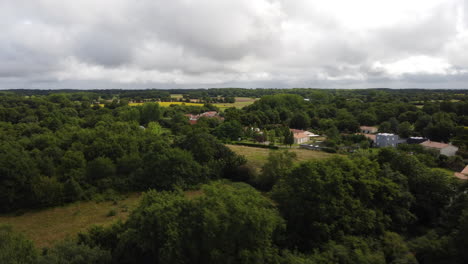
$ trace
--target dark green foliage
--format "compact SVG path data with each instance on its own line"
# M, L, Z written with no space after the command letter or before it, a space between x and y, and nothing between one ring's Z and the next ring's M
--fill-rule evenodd
M209 168L209 178L217 178L221 177L236 180L242 178L237 169L240 166L246 163L245 158L239 156L223 144L213 136L205 133L195 133L187 136L176 144L181 148L190 151L197 162Z
M280 148L278 146L274 146L262 144L253 143L245 142L234 142L235 145L240 145L252 147L263 148L272 149L276 150Z
M465 91L364 89L359 90L273 89L232 89L199 90L142 90L68 91L22 90L0 93L0 212L12 212L19 209L53 206L84 199L100 201L119 199L120 191L145 191L149 188L176 191L169 193L150 192L127 222L120 222L106 228L96 227L79 236L79 244L68 240L39 255L39 263L129 263L416 263L414 257L421 263L467 263L468 214L466 188L455 181L448 169L459 171L465 166L468 155L468 105ZM330 160L309 162L293 166L291 155L280 152L272 154L259 176L244 160L221 143L251 138L259 142L268 141L292 146L294 139L289 127L305 129L327 136L324 151L355 154ZM456 157L446 157L424 150L420 145L400 145L398 149L362 150L369 147L369 141L362 136L353 135L360 125L378 125L381 132L398 133L401 137L424 136L436 141L450 142L461 148ZM37 257L31 244L9 230L0 227L0 263L30 263ZM211 102L232 102L235 96L263 97L244 109L231 108L220 114L226 120L203 118L191 126L185 114L199 114L209 110L219 111ZM274 191L261 194L242 184L214 184L203 187L200 196L186 198L181 191L218 178L249 182L261 189ZM170 97L170 93L182 93L184 102L196 97L206 104L202 107L179 105L163 108L154 102L178 100ZM128 107L129 100L139 102L152 102L136 107ZM274 149L278 146L255 145ZM285 221L280 218L277 205Z
M101 249L97 247L92 247L82 244L78 244L71 240L66 240L55 245L52 249L47 249L39 259L37 263L40 264L103 264L111 263L111 256L109 252Z
M235 121L229 121L221 123L214 131L214 135L220 139L225 140L230 140L234 141L237 140L243 136L243 130L241 124L237 121L233 120Z
M139 207L134 211L125 225L107 230L103 229L94 231L89 235L82 235L82 240L90 244L106 242L100 246L112 250L115 263L276 263L277 251L272 243L277 231L281 230L283 222L271 203L250 187L243 184L229 185L218 183L202 187L202 196L190 200L184 197L182 193L174 193L149 191L143 198Z
M292 116L290 123L290 127L300 129L306 129L309 127L310 123L310 119L305 113L299 112Z
M297 156L295 152L289 152L285 150L284 151L270 152L267 162L263 165L261 173L255 181L255 184L262 190L269 191L280 178L288 173L293 167L293 163Z
M140 113L140 123L143 124L147 124L152 121L159 121L161 117L161 109L157 103L148 103L141 106Z
M143 173L140 184L142 184L147 188L155 188L159 190L168 190L172 189L176 186L183 188L199 183L205 182L207 179L202 167L194 160L191 153L180 149L170 149L163 152L154 152L150 153L143 158Z
M22 235L13 232L11 228L7 226L0 226L0 263L17 264L31 264L36 263L37 255L32 242L26 239Z
M101 179L108 178L115 176L116 169L114 164L111 159L110 159L106 157L99 157L89 162L87 168L87 175L90 181L96 181Z
M337 239L344 235L372 235L379 234L392 223L392 211L401 210L401 214L408 210L408 203L404 201L394 209L384 207L395 199L405 199L398 185L390 177L379 179L379 166L374 162L363 159L353 161L343 158L334 158L326 161L315 161L302 164L280 179L273 191L273 196L288 223L288 228L287 232L291 246L298 247L305 250L321 244L331 239Z

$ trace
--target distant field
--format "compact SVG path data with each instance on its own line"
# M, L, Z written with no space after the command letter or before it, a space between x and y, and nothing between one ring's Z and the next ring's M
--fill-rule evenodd
M169 107L171 105L179 105L196 106L202 106L204 105L200 103L196 103L180 102L156 102L162 107ZM129 103L129 106L137 106L142 105L145 103Z
M219 108L223 111L228 108L234 107L238 108L242 108L251 104L257 100L259 99L257 99L245 97L236 97L236 102L234 103L216 103L212 104ZM176 102L175 102L158 102L161 107L168 107L171 105L181 105L183 104L189 106L203 106L203 104L201 103ZM137 106L142 105L145 103L129 103L129 106ZM182 95L171 95L171 97L176 98L181 98ZM104 106L103 103L102 106Z
M234 103L219 103L213 104L218 107L222 110L233 107L240 108L242 108L249 105L254 103L259 98L240 97L236 97L236 102Z
M181 94L171 94L170 97L172 98L179 99L183 97L183 95Z
M103 202L97 203L93 201L79 202L60 207L51 208L37 211L31 211L19 216L0 216L0 224L7 224L12 226L14 230L20 232L33 241L38 248L50 246L55 242L63 239L67 237L72 237L81 232L86 230L91 226L95 224L100 225L108 225L118 220L125 220L129 214L138 205L141 194L135 193L128 196L126 199L119 201L115 204L112 202ZM116 216L107 216L112 208L116 212Z
M247 158L249 164L258 169L259 169L266 163L268 156L271 151L278 151L280 150L275 150L259 148L245 146L235 145L227 145L229 148L238 154L243 155ZM288 150L297 154L297 162L318 159L325 159L338 154L332 154L320 151L293 148Z

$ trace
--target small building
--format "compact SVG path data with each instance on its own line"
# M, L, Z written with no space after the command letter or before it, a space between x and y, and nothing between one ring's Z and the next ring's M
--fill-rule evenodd
M454 176L458 178L459 179L464 180L468 180L468 164L460 173L456 172L455 171Z
M406 141L407 144L420 144L428 140L427 138L421 137L409 137Z
M302 130L296 129L290 129L291 132L293 132L293 134L302 134L300 133L306 134L309 138L310 141L310 138L315 137L319 137L320 135L315 134L309 131Z
M294 135L294 144L302 144L309 141L310 139L308 135L304 133L296 133L292 134Z
M441 155L450 156L454 156L458 150L458 147L449 144L427 140L426 142L420 143L424 148L429 149L435 150Z
M399 142L399 138L398 135L393 134L389 133L378 133L376 136L375 143L376 147L396 147Z
M372 134L377 133L378 129L377 127L367 126L360 126L360 131L365 134Z
M184 115L187 116L189 119L190 124L194 125L195 124L197 123L198 119L202 117L211 118L216 118L222 121L224 118L219 116L219 114L215 111L209 111L197 115L189 114Z

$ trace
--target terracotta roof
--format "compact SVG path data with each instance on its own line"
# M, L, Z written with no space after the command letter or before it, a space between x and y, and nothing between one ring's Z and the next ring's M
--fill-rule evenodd
M467 175L468 177L468 165L460 172L463 174Z
M310 137L304 133L294 133L294 138L301 138L308 137L306 138Z
M361 134L363 135L367 138L372 140L375 141L376 139L376 135L372 134Z
M419 144L425 147L438 149L442 149L447 147L451 145L439 142L434 142L429 140Z
M291 129L289 130L295 134L300 133L304 133L307 131L296 129Z
M378 128L377 127L367 126L360 126L360 129L363 130L378 130Z
M459 179L464 180L468 180L468 175L463 174L461 173L455 172L454 175L456 177Z
M211 117L217 116L219 114L215 111L207 111L209 112L205 112L201 114L200 115L200 116Z

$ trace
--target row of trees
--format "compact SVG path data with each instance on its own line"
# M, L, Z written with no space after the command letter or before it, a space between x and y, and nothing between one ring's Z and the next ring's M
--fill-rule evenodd
M109 227L94 227L74 240L60 243L49 251L37 252L31 244L9 230L4 228L0 237L0 251L16 249L15 253L0 253L0 259L21 259L26 263L130 263L440 263L465 263L468 259L465 248L468 231L468 199L466 185L461 185L444 171L428 168L414 157L392 149L383 149L379 153L361 152L348 157L337 157L321 161L311 161L293 165L295 156L287 152L273 152L256 183L264 190L272 190L263 194L246 184L221 181L202 186L198 196L187 197L181 190L156 192L150 190L143 197L137 209L133 211L127 221L117 223Z

